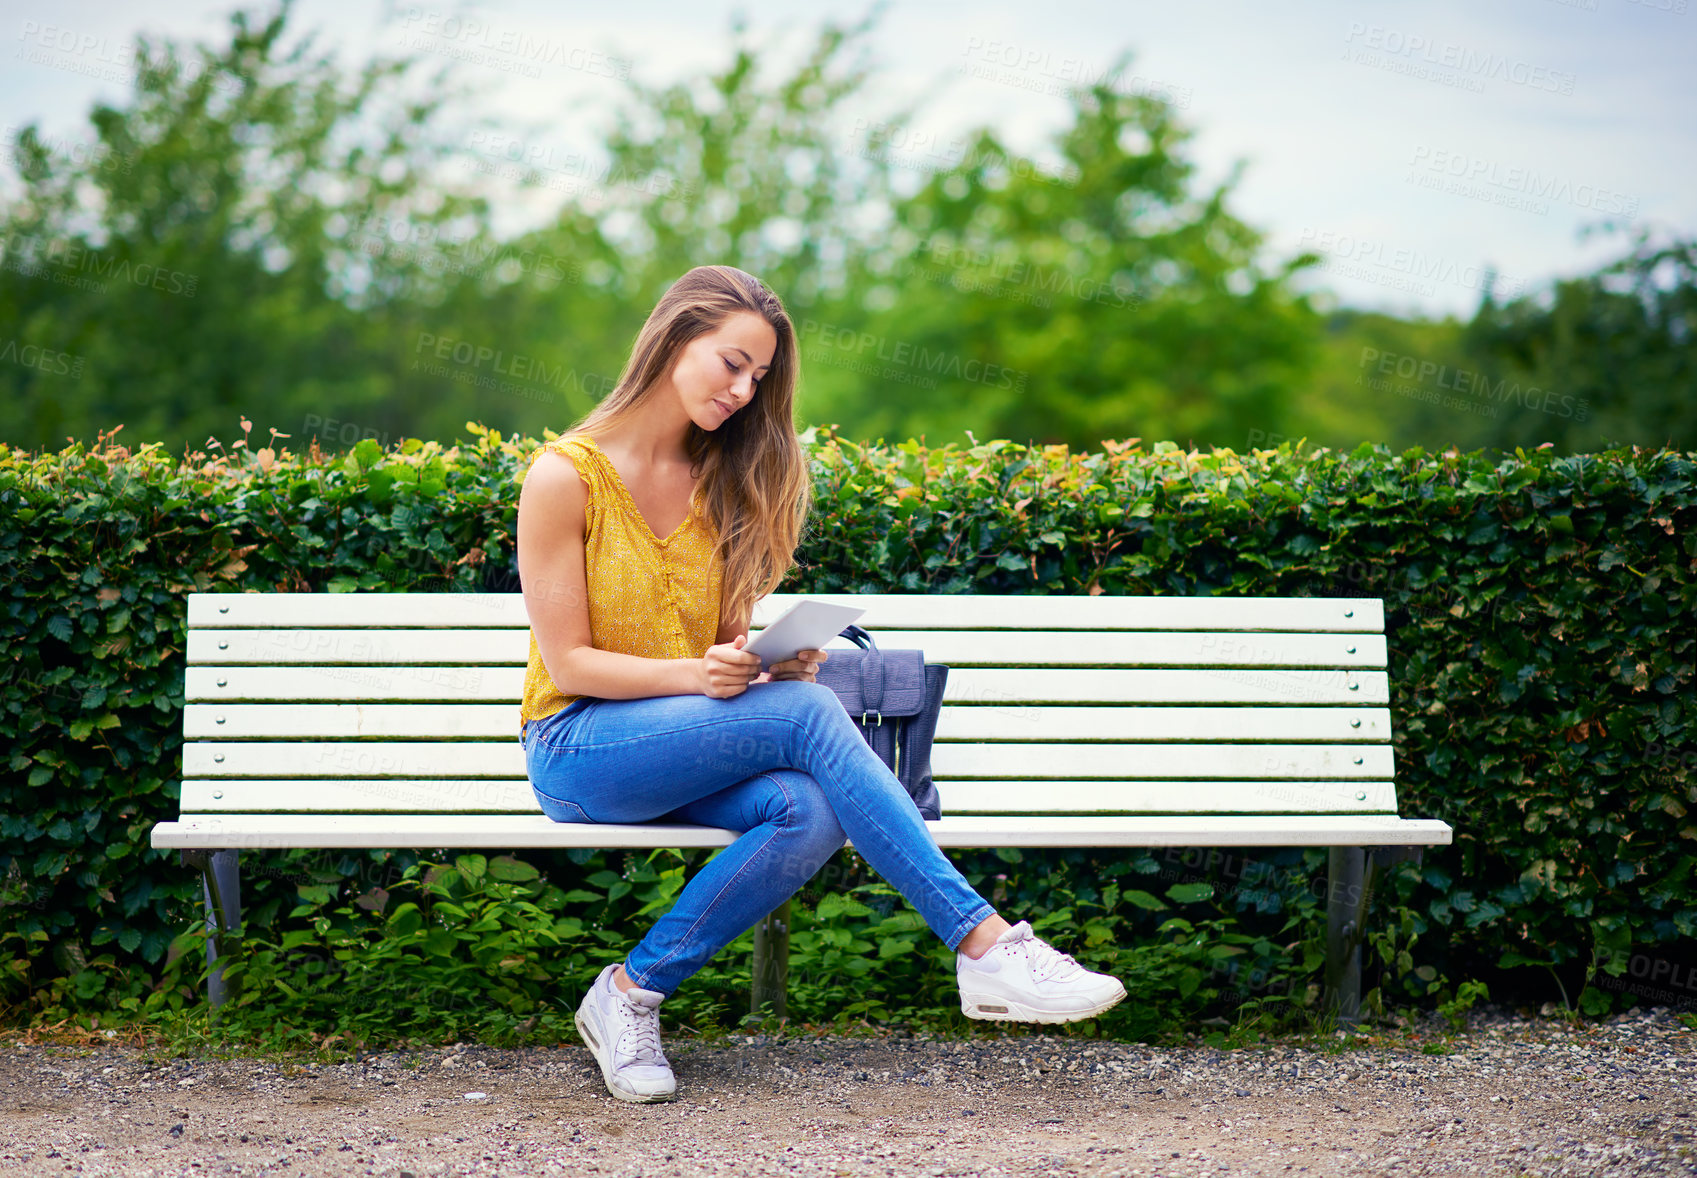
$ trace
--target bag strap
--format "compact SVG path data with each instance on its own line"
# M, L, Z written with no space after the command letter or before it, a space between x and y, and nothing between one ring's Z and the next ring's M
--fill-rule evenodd
M871 650L877 649L875 641L870 633L856 624L850 624L843 629L839 636L849 639L862 649Z
M871 634L859 625L850 624L841 631L840 636L847 638L867 652L867 657L861 660L862 692L863 711L860 718L862 724L866 724L868 715L876 717L874 722L881 726L884 689L884 673L882 657Z
M882 653L873 647L866 651L866 656L861 661L863 704L865 711L862 716L863 722L867 713L874 715L880 725L884 694L884 669Z

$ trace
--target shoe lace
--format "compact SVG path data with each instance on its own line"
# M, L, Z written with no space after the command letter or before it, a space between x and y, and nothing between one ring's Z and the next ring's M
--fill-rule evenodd
M1083 968L1073 957L1056 949L1040 938L1031 935L1021 942L1032 965L1033 978L1040 981L1050 978L1063 978Z
M620 1047L629 1054L633 1062L664 1065L666 1061L661 1046L659 1031L659 1017L656 1009L648 1008L627 999L622 1004L624 1008L624 1029L620 1037Z

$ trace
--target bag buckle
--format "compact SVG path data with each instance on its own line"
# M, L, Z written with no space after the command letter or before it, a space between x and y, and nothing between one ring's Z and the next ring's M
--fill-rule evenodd
M881 726L882 721L881 712L863 712L861 718L861 723L863 727L867 725L867 716L870 715L877 717L876 722L877 726Z

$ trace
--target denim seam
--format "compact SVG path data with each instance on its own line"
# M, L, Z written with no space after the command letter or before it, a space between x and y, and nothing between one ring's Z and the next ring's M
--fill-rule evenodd
M540 800L545 800L557 806L568 807L581 816L581 822L573 823L580 825L596 825L601 824L591 816L587 812L580 804L567 798L561 798L540 789L533 780L528 780L534 795ZM556 819L545 813L544 816L549 817L551 821L560 822L565 820Z
M578 825L597 825L596 820L589 816L582 806L567 799L558 798L536 791L539 798L544 798L556 806L569 808L582 816L581 822L571 823ZM544 815L556 822L564 822L565 820L555 819L550 815Z
M540 789L533 780L531 784L534 793L540 797L544 797L556 803L573 804L569 799L557 797ZM583 807L577 806L581 811Z
M996 915L996 908L986 900L981 908L977 909L973 915L963 918L951 931L950 937L944 939L946 945L952 950L958 951L958 946L971 931L990 917Z
M653 734L646 733L614 740L599 740L591 742L596 749L611 748L624 744L652 739ZM667 735L676 734L680 735L718 726L722 721L706 721L701 723L669 729ZM779 720L789 720L794 723L793 718L781 714L769 716L758 715L751 717L739 717L739 719L753 718L772 721ZM547 743L546 736L538 738Z
M688 945L691 938L754 863L757 856L764 852L782 833L795 829L792 819L797 811L790 792L780 780L770 772L762 772L757 776L765 776L775 784L785 798L785 822L771 829L771 834L748 857L737 871L717 892L708 906L699 913L696 919L679 937L680 946ZM674 948L656 962L643 976L645 980L681 953L681 948ZM646 989L650 988L644 980L636 982ZM637 981L635 975L630 975L627 963L627 974Z
M544 797L557 803L569 803L568 799L560 798L541 789L530 771L532 759L538 754L528 745L525 750L526 756L526 777L534 793L540 797ZM547 748L551 754L559 751L548 745L537 736L533 735L533 739ZM579 811L584 812L579 805Z
M567 751L573 746L569 744L557 744L549 737L560 729L559 718L566 709L563 709L539 720L527 722L532 741L545 747L552 751Z

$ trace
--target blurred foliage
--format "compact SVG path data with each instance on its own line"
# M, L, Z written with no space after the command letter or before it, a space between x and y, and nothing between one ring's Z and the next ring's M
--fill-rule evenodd
M424 110L389 98L406 67L378 61L347 77L309 40L284 54L282 16L256 26L238 14L228 47L190 51L137 40L143 66L127 107L97 106L90 117L99 148L83 152L54 151L31 126L20 132L14 152L24 191L3 213L5 253L0 279L0 314L20 348L32 345L71 356L72 373L19 364L0 365L8 438L44 444L119 424L173 446L204 441L243 412L262 410L281 428L314 407L329 407L381 429L405 419L395 395L417 394L396 384L421 319L443 296L444 275L391 249L365 249L395 223L443 237L487 238L488 209L482 201L429 180L444 150L420 135Z
M1625 971L1631 950L1690 943L1697 853L1693 611L1697 609L1697 482L1690 453L1625 450L1582 456L1277 449L1202 452L1116 441L1086 452L1000 440L964 446L861 445L824 426L807 434L816 506L786 591L1381 597L1385 601L1399 812L1451 822L1456 841L1388 874L1372 918L1368 983L1382 1003L1465 1003L1471 981L1502 999L1566 1000L1595 1015L1627 999L1586 984L1595 969ZM475 426L461 444L362 442L344 455L235 443L175 459L155 444L132 451L108 439L39 456L0 445L0 667L0 742L0 1022L119 1010L154 1018L197 1001L199 880L147 836L179 809L186 591L513 591L517 478L536 442ZM663 906L705 851L642 857L615 852L525 853L562 896L534 883L503 848L488 848L491 879L530 890L500 893L476 871L430 924L364 925L426 898L401 887L387 909L365 873L380 863L401 874L422 861L417 851L299 852L245 858L245 1002L264 1023L318 1029L338 1001L329 961L378 994L434 993L423 1008L356 1021L361 1035L471 1032L503 1036L565 1002ZM1130 1037L1281 1000L1305 1010L1319 943L1324 854L1313 850L1002 849L953 856L971 882L1090 963L1125 976L1135 995L1093 1029ZM809 1020L958 1018L944 950L912 925L912 914L845 851L803 892L795 925L793 1013ZM731 951L690 982L667 1014L697 1028L733 1020L748 988L747 956Z
M304 445L450 436L467 418L530 435L591 408L617 377L637 328L664 287L693 264L728 261L763 276L786 300L802 334L801 421L837 421L855 438L1007 437L1088 447L1127 435L1240 446L1279 437L1440 447L1697 443L1690 340L1693 288L1688 245L1643 241L1606 271L1499 305L1487 298L1471 326L1315 308L1292 284L1318 257L1264 261L1262 235L1229 211L1237 175L1199 192L1187 128L1163 99L1103 84L1069 91L1066 123L1047 147L1024 155L987 127L954 137L928 124L925 104L881 114L869 38L874 20L823 25L805 52L775 52L736 26L724 65L668 85L622 82L602 119L574 106L568 123L596 137L596 151L561 143L553 111L522 127L483 120L463 63L434 69L426 52L346 68L313 36L296 35L288 7L234 15L226 44L196 47L138 37L142 66L128 100L92 109L87 149L68 150L30 125L17 132L0 232L0 439L48 447L125 424L133 437L198 448L240 412ZM497 234L494 212L547 207L538 225ZM1531 386L1556 392L1557 412L1527 398Z
M1026 160L986 129L964 142L958 162L929 175L914 196L897 201L884 247L858 257L841 311L803 332L803 357L833 419L845 422L854 436L897 439L928 434L936 442L972 434L1093 445L1108 436L1235 438L1252 426L1282 419L1311 367L1317 316L1286 282L1306 256L1265 275L1256 267L1261 237L1225 210L1232 179L1204 196L1191 194L1194 168L1182 155L1190 137L1165 101L1101 86L1074 94L1073 125L1060 136L1052 160ZM914 166L899 119L869 137L868 153L888 166Z
M1615 441L1690 447L1697 438L1697 239L1660 242L1641 228L1631 251L1594 274L1555 283L1552 292L1499 305L1487 299L1466 331L1466 355L1501 379L1552 392L1555 400L1526 397L1526 411L1544 414L1545 437L1560 448L1585 449ZM1499 445L1514 434L1507 417L1499 417L1485 441ZM1498 392L1505 409L1516 403L1512 393Z
M1403 356L1457 365L1462 359L1461 335L1466 325L1453 318L1436 321L1406 319L1379 312L1340 308L1323 316L1319 366L1292 431L1263 429L1229 441L1234 445L1269 447L1306 437L1315 444L1347 449L1363 439L1384 439L1396 450L1426 441L1435 449L1473 439L1472 449L1481 445L1475 418L1491 413L1490 406L1436 407L1422 398L1429 392L1395 376L1395 365ZM1389 357L1392 370L1388 379L1376 369Z
M1324 358L1300 430L1317 443L1348 446L1361 438L1386 437L1395 447L1433 439L1465 449L1552 443L1558 450L1580 452L1623 444L1691 447L1697 431L1697 241L1662 240L1640 225L1621 255L1592 275L1569 279L1501 303L1488 292L1472 320L1421 321L1345 309L1326 316ZM1268 430L1249 441L1270 445L1281 439Z

